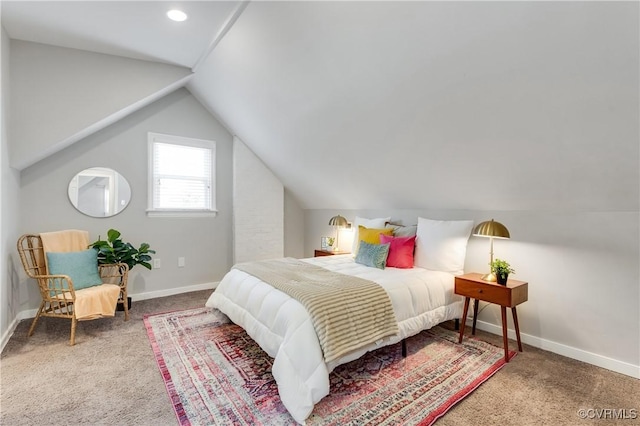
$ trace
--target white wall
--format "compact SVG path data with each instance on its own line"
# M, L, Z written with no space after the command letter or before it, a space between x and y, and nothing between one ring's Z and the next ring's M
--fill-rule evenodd
M17 40L12 40L11 59L13 100L11 106L13 117L11 132L12 140L21 141L12 146L11 163L14 167L22 169L78 140L80 135L85 136L120 117L123 111L130 112L149 103L167 88L191 76L191 69L176 66Z
M21 172L20 233L31 233L72 228L87 229L93 241L100 235L104 238L109 227L122 231L123 239L137 245L147 241L157 252L155 257L161 259L161 269L149 271L139 265L134 268L129 278L129 292L136 298L162 295L177 291L185 291L198 285L208 286L217 281L229 270L232 260L232 137L202 106L186 89L180 89L166 97ZM147 131L216 141L216 188L218 213L217 217L187 218L147 217ZM83 215L72 206L67 195L67 187L70 180L78 171L95 166L110 167L122 174L130 183L132 194L131 202L123 212L111 218L94 218ZM21 283L21 291L29 292L28 302L20 306L21 311L37 307L38 297L35 283L28 281ZM178 268L177 257L185 257L186 267Z
M10 74L10 40L2 26L0 36L1 69L0 110L1 119L0 132L0 173L1 177L0 192L1 207L0 214L0 348L4 346L15 325L14 321L19 309L19 294L18 279L15 268L16 254L15 246L18 235L19 209L19 172L11 167L9 163L10 146L9 135L9 102L11 97L9 80Z
M304 257L304 211L295 197L285 187L284 196L284 256L289 257L300 258Z
M436 219L473 219L477 223L493 218L507 226L511 234L511 240L495 240L495 256L507 260L516 270L515 279L529 282L529 300L518 307L519 323L524 342L564 355L640 378L640 311L637 306L640 299L640 272L638 266L640 255L640 233L638 212L461 211L395 210L305 210L305 256L312 256L314 249L319 248L321 236L332 235L333 230L327 224L329 218L339 213L352 221L356 215L367 217L390 217L405 224L416 224L418 216ZM489 259L489 239L470 237L464 272L487 272ZM480 327L501 334L500 311L496 306L489 306L479 315ZM341 246L350 247L350 233L343 230Z
M239 138L234 137L233 144L233 208L234 262L242 262L282 257L284 253L284 189L282 184L254 153L250 151Z

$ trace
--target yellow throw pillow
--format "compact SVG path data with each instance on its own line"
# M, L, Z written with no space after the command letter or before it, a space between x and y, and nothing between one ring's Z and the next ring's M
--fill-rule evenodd
M388 235L389 236L393 236L393 228L376 229L374 228L367 228L359 224L358 229L358 235L359 241L364 241L370 244L380 244L380 234ZM356 249L358 247L356 244Z

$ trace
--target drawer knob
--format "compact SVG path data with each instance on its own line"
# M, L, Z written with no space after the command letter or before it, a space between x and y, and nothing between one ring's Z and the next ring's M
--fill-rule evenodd
M483 291L484 290L480 289L479 288L478 293L483 293Z

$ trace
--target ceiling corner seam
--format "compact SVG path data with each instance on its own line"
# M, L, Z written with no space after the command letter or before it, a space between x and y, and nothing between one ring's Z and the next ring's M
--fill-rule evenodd
M235 23L250 2L249 0L246 0L239 3L237 7L227 19L221 29L216 34L207 47L203 52L191 69L194 74L197 70L220 42Z

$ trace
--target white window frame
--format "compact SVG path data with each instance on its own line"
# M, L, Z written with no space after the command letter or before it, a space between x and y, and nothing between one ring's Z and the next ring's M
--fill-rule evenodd
M148 132L148 193L147 216L152 217L189 217L216 216L217 212L216 203L216 143L213 141L183 137L179 136ZM211 209L187 209L169 208L161 209L153 207L154 191L154 143L161 143L209 149L211 153L211 183L210 185Z

